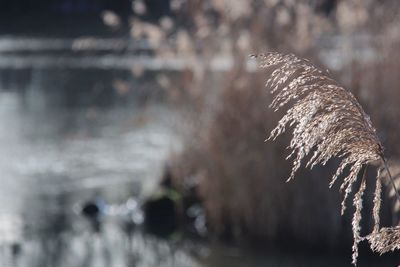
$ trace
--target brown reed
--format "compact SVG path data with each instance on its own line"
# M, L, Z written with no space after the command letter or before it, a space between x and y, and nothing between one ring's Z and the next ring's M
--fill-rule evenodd
M383 148L369 117L364 111L352 93L342 87L325 71L320 70L307 60L299 58L292 54L269 53L255 56L261 68L268 69L271 73L266 84L273 96L271 107L276 111L287 106L286 112L272 131L269 138L274 140L288 129L292 130L292 138L288 148L291 152L287 159L294 158L291 173L287 181L292 180L304 161L310 169L317 165L324 165L332 158L340 158L340 163L330 182L330 188L344 172L348 174L343 178L340 188L344 193L342 204L342 216L346 208L346 200L359 180L359 173L364 169L358 191L354 196L353 203L355 210L352 221L352 226L354 242L353 247L353 264L356 265L358 254L358 243L364 240L368 240L373 251L383 253L400 248L400 227L380 228L379 214L381 202L381 189L380 172L384 169L391 182L398 199L400 198L383 153ZM360 223L362 218L363 196L366 186L366 168L370 165L376 166L377 161L382 165L377 175L373 209L374 229L368 236L362 237Z

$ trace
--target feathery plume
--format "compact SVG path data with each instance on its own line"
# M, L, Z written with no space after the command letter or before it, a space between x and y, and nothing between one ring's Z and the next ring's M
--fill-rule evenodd
M377 175L375 190L373 204L373 213L374 225L373 232L378 232L380 227L380 219L379 215L381 204L381 199L382 185L381 181L380 176L381 169L379 169Z
M381 228L378 232L374 232L368 236L367 237L368 240L370 244L371 249L375 252L382 254L392 251L400 249L400 226L396 226L396 227Z
M336 172L332 177L329 186L331 187L345 171L349 169L340 186L340 191L344 191L341 214L345 213L347 197L352 193L353 186L358 180L360 171L364 168L364 173L359 190L354 196L353 203L355 210L352 223L354 241L353 250L353 264L356 264L358 255L358 243L367 238L373 250L383 253L400 247L399 238L399 227L379 229L379 213L381 202L381 184L378 173L375 192L373 212L374 226L373 232L368 237L361 237L360 228L363 195L366 185L366 167L380 160L390 178L397 195L399 195L391 177L383 152L383 148L369 117L364 111L352 93L340 86L328 73L317 68L307 60L299 58L292 54L269 53L255 56L261 68L269 69L271 73L266 85L270 90L273 96L271 107L276 111L287 106L286 112L272 131L268 139L274 140L288 129L292 129L292 138L289 146L290 154L287 159L294 158L291 173L287 181L292 180L304 161L308 158L305 166L311 169L317 165L324 165L332 158L339 158L340 162Z
M363 239L360 234L361 228L360 224L362 216L361 211L362 213L362 198L366 187L366 183L365 179L363 179L360 186L359 191L355 194L353 202L355 209L354 215L353 216L352 225L353 237L354 241L352 249L353 250L352 259L352 263L355 264L357 263L358 251L358 243L363 240Z

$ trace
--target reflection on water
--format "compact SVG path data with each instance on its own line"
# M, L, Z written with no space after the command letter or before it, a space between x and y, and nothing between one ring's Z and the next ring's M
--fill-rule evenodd
M172 113L160 107L150 107L145 110L137 111L133 108L100 110L83 109L75 108L56 110L50 109L37 112L21 109L21 103L15 93L6 93L0 94L0 120L2 124L0 128L0 139L2 146L2 152L0 156L0 168L3 178L1 197L0 210L20 208L22 196L32 194L32 189L38 193L55 194L62 191L73 191L123 183L137 180L144 182L143 186L147 187L149 183L154 183L162 168L165 158L175 142L169 124Z
M57 214L53 214L44 221L37 225L41 225L39 229L34 229L33 233L24 241L23 248L23 253L20 257L13 255L14 262L18 261L19 266L94 266L98 267L105 266L199 266L192 257L185 251L179 248L181 245L175 242L163 240L147 235L140 229L135 229L128 233L124 225L124 221L118 216L110 217L106 217L101 220L101 226L99 230L93 229L91 224L83 218L76 217L72 214L65 214L58 212ZM66 210L60 205L59 210ZM60 204L65 201L61 199Z
M113 80L113 75L104 78L103 72L78 73L80 79L70 76L72 72L44 70L38 71L16 71L0 70L0 77L0 121L0 141L1 145L0 168L2 183L0 190L0 266L183 266L197 266L195 260L175 241L163 241L147 235L142 230L140 214L133 212L135 199L139 200L154 188L158 181L169 153L179 145L174 128L178 117L173 110L160 102L143 106L132 100L132 104L118 103L111 97L113 88L106 88ZM101 207L96 213L96 219L82 215L82 206L94 199L103 201ZM106 80L98 96L96 89L102 79ZM94 94L97 98L81 102ZM15 78L17 85L10 82L10 76ZM65 78L57 82L53 75ZM72 91L67 90L73 86L79 87ZM72 80L76 83L68 84Z

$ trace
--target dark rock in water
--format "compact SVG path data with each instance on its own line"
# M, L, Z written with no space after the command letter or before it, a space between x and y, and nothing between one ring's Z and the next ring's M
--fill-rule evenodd
M168 194L164 194L157 198L151 199L146 202L144 206L144 210L145 218L144 222L145 226L145 229L149 232L162 237L168 237L176 231L178 227L178 214L176 205L174 200Z
M90 218L96 218L98 217L100 213L100 209L96 202L91 201L87 201L83 206L81 211L82 215L87 217Z
M89 201L88 201L82 205L81 214L82 215L87 218L94 232L99 233L101 230L101 221L100 219L102 211L102 205L101 201L97 200L91 201L93 200Z
M11 246L11 250L12 254L14 257L18 257L21 253L22 251L22 245L19 243L13 243Z
M197 238L204 238L207 234L206 216L198 192L196 177L191 176L186 177L182 187L177 187L174 183L175 179L171 168L168 164L165 169L159 185L160 189L152 198L148 200L144 207L146 229L151 232L161 236L168 236L176 232L179 228L185 233Z
M153 197L146 201L144 205L144 219L145 229L149 232L162 237L167 237L174 233L179 228L180 214L179 206L181 199L181 195L173 188L172 175L169 166L167 166L164 172L164 174L160 182L160 187L159 191L155 193Z

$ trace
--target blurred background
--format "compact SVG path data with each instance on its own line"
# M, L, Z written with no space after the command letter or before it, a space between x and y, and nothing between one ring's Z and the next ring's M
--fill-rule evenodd
M275 114L268 108L271 98L264 86L268 74L258 70L248 55L272 51L293 53L307 58L330 73L356 96L371 118L386 149L387 156L396 161L400 156L399 134L400 96L400 3L396 0L40 0L0 0L0 265L7 267L70 267L241 266L351 266L351 212L341 217L338 187L328 188L328 180L338 163L334 161L312 171L302 170L292 183L284 183L292 167L286 160L289 135L274 142L264 142L281 114ZM359 266L394 266L400 262L398 251L381 257L373 254L364 243L361 247ZM392 211L394 201L386 196L382 214L384 227L398 224L398 214ZM369 233L373 224L370 214L373 196L370 189L364 204L363 232ZM369 184L373 187L375 174L371 169Z

